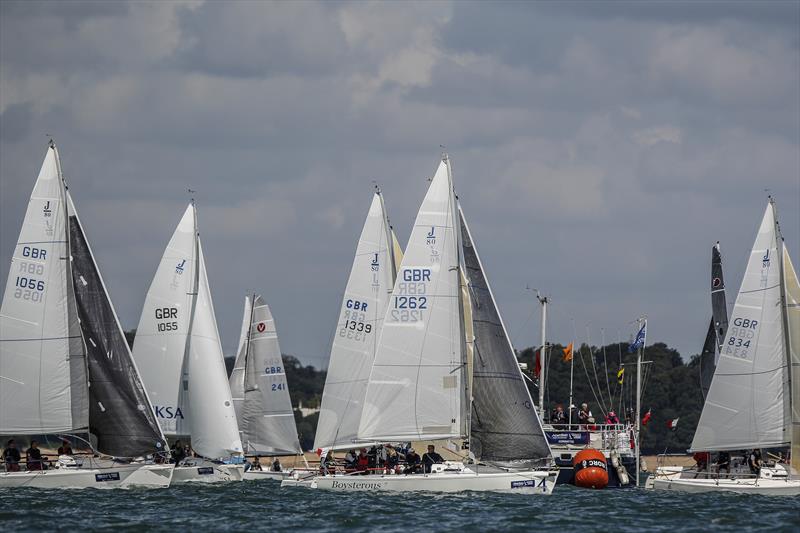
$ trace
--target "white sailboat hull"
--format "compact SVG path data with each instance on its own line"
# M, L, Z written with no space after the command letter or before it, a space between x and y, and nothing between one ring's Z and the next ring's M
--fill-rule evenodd
M291 471L278 471L280 472L266 470L260 471L249 470L249 471L244 472L243 479L246 481L253 481L268 480L281 481L290 478L292 474Z
M309 482L297 481L293 483L283 482L282 486L286 485L307 486L311 488L352 492L356 491L427 492L460 492L469 491L516 492L534 494L551 494L558 474L557 470L545 471L532 470L527 471L478 473L468 469L456 472L445 472L426 474L404 475L370 475L318 476Z
M762 468L762 475L758 477L729 477L690 478L682 477L683 470L679 467L660 467L648 479L646 483L647 488L658 490L669 490L696 493L720 491L750 494L800 496L800 479L789 479L783 468Z
M186 483L208 483L237 482L243 480L244 472L244 465L224 464L213 463L209 461L203 461L192 465L176 466L172 482L174 485Z
M167 488L173 479L174 465L138 464L127 464L106 468L59 468L41 471L11 472L0 472L0 488L13 488L28 487L48 489L63 489L96 488L103 489L140 487L145 488Z

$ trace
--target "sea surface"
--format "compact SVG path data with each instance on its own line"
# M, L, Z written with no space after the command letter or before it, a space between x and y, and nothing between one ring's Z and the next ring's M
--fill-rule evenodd
M609 532L698 531L744 531L800 532L800 497L744 496L724 493L695 495L639 489L593 491L559 485L551 496L489 493L439 494L337 493L301 488L281 488L276 481L260 481L210 486L183 486L161 490L75 490L49 491L30 489L0 490L0 531L189 531L377 531L396 532L419 531L557 531L565 533L595 531Z

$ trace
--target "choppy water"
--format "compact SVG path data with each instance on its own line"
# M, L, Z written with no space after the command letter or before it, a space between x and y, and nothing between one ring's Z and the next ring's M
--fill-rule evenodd
M800 497L791 498L726 494L691 495L668 492L637 490L588 491L560 485L550 497L508 494L470 493L457 495L364 493L346 494L295 488L282 490L277 482L261 481L212 486L184 486L162 490L80 490L54 492L31 489L0 490L0 531L7 532L40 530L195 531L301 530L396 531L420 530L433 531L544 530L570 532L601 531L617 532L638 531L743 531L797 532L800 528Z

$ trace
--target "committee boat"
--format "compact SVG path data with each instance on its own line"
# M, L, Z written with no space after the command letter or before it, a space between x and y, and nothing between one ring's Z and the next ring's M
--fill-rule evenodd
M648 480L647 486L656 489L696 492L725 491L751 494L800 495L800 346L800 284L778 224L774 201L770 198L749 256L746 270L730 319L690 452L725 454L728 467L724 472L661 466ZM785 462L779 454L778 460L749 465L734 457L740 451L757 456L764 450L791 447L790 462Z
M260 457L303 455L299 440L274 319L268 306L260 295L254 294L245 298L242 331L236 359L229 382L245 455L255 456L255 464L260 468ZM259 480L264 479L281 480L291 475L291 470L280 470L249 468L244 473L244 480Z
M449 159L444 155L419 211L390 296L365 391L357 433L358 441L383 443L444 441L458 449L454 441L461 441L462 460L432 465L429 473L402 475L376 473L341 476L316 476L310 487L345 491L376 490L401 492L412 491L513 491L551 493L558 472L544 467L552 463L552 456L487 281L474 242L454 192Z
M196 206L191 201L164 252L146 297L134 342L133 356L142 372L142 378L153 402L154 410L167 437L191 443L194 454L181 460L175 469L173 483L241 481L243 476L242 447L222 352L197 224Z
M26 471L0 471L0 487L72 488L167 487L173 476L173 464L155 464L165 456L166 442L140 377L61 171L58 151L51 141L31 196L13 257L0 312L0 434L9 436L62 435L88 434L88 440L99 457L61 456L52 468L29 464Z

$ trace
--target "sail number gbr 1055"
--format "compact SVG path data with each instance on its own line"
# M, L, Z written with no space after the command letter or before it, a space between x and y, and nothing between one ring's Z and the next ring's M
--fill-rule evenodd
M397 284L390 303L390 315L392 320L399 322L417 322L423 320L425 312L428 308L427 284L431 278L431 269L425 268L412 268L403 270L401 280Z

